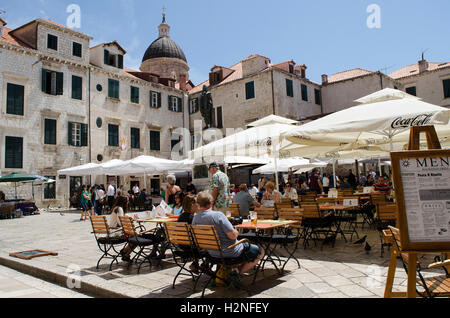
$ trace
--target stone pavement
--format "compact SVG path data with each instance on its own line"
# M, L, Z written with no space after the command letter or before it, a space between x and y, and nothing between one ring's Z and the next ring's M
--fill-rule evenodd
M0 264L64 287L74 287L75 291L95 297L136 297L165 298L179 297L186 298L197 298L201 296L201 288L197 287L197 292L192 292L193 282L186 277L181 276L177 281L176 289L172 289L173 279L178 270L169 255L162 263L162 267L143 268L138 276L136 265L129 268L123 262L108 272L109 262L105 260L99 270L95 269L97 261L101 255L91 231L90 221L80 222L78 213L41 212L39 215L10 220L0 220ZM265 271L259 274L255 284L250 286L251 277L244 277L244 283L250 288L251 294L229 288L219 288L207 289L206 297L235 298L266 298L359 298L363 297L376 298L383 297L389 259L389 253L386 249L384 257L380 257L380 243L378 231L366 228L362 230L358 228L359 236L368 235L368 241L372 247L370 253L365 252L364 246L346 243L339 235L334 248L328 245L322 247L299 248L296 255L302 265L299 270L295 261L290 261L284 276L279 276L271 265L267 265ZM10 252L38 249L57 252L59 256L51 256L25 260L9 257ZM399 261L393 290L406 290L406 274ZM419 260L425 265L432 262L431 255ZM439 271L425 271L425 275L436 275ZM14 289L3 288L1 292L14 292ZM21 282L28 281L23 275ZM205 281L201 279L201 287Z
M19 272L3 266L0 266L0 298L87 298L88 296L79 293L44 281L28 275L23 274Z

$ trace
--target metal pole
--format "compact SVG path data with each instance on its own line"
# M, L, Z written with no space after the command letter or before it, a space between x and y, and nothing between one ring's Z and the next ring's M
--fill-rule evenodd
M337 188L336 175L336 161L337 160L333 159L333 179L334 177L333 184L335 189Z

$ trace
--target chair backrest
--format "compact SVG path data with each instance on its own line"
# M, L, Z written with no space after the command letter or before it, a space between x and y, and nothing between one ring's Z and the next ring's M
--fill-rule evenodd
M327 198L321 197L323 198L317 198L317 204L322 205L328 204L332 205L338 203L338 198Z
M338 190L338 197L344 197L353 196L353 189L349 188L344 188L346 189Z
M287 203L275 203L275 207L278 212L281 209L289 208L293 208L293 206L291 202Z
M240 208L239 204L235 203L234 203L232 204L231 204L228 210L229 211L231 212L231 216L234 217L240 217Z
M175 245L189 246L192 245L192 242L190 234L190 228L188 224L186 223L170 222L164 224L166 232L166 238L169 243Z
M316 202L316 195L314 194L315 195L309 194L305 195L300 196L301 200L301 202Z
M110 231L109 226L107 220L105 216L91 216L90 218L94 234L96 235L99 234L104 234L109 235Z
M134 223L133 219L131 217L127 216L119 216L120 222L121 222L124 234L128 235L129 236L136 236L137 234L135 230Z
M392 221L393 221L397 219L397 205L395 204L380 204L380 203L376 205L377 217L379 220Z
M259 208L255 208L255 212L257 213L257 218L263 220L273 220L275 216L275 208L265 207L261 207Z
M371 203L376 206L376 205L380 203L384 203L387 202L386 197L386 195L382 193L373 193L369 196L371 196Z
M278 211L278 215L279 219L297 221L301 221L303 218L303 209L297 208L284 208L279 210Z
M291 200L290 198L282 198L281 200L281 204L292 205Z
M303 218L309 218L307 219L316 218L320 218L320 210L318 204L308 203L302 203L301 205L301 209L303 209Z
M222 251L221 243L218 235L216 230L214 226L206 225L191 225L191 228L195 244L199 249L213 250L218 251Z

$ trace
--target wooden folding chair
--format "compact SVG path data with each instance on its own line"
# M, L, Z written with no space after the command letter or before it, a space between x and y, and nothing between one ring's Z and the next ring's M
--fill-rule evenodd
M274 220L275 216L275 208L267 207L258 207L260 208L255 208L255 212L257 213L257 218L260 220Z
M218 272L221 267L226 268L235 268L247 261L243 255L236 258L225 258L223 254L224 250L222 247L218 234L214 226L204 225L191 225L191 231L194 242L199 254L203 255L204 263L209 265L208 269L201 272L209 276L209 280L204 286L202 294L202 298L203 298L207 287L213 279L217 279L224 280L218 276ZM248 241L247 239L243 239L227 248L231 249ZM204 253L205 249L207 251L215 251L218 255L217 257L213 257L209 252ZM213 270L214 265L217 267ZM224 283L228 283L225 280Z
M325 234L325 238L327 238L329 233L332 232L331 227L334 221L333 218L333 212L329 212L325 215L322 214L317 203L301 203L301 209L303 209L303 216L302 223L303 231L302 236L304 239L304 248L309 245L309 241L312 237L313 239L316 247L317 245L316 240L320 240L319 234ZM327 228L327 230L324 229ZM315 238L313 236L314 234Z
M185 266L189 261L197 261L201 257L198 252L197 248L195 246L191 233L190 224L173 222L164 224L168 246L172 253L175 264L180 267L180 269L174 279L173 284L174 289L177 278L181 275L191 276L195 283L193 291L194 290L201 275L195 273ZM187 274L183 273L183 271L189 273Z
M419 291L416 287L416 291L418 295L425 298L446 297L450 297L450 275L448 271L450 264L450 260L446 259L429 265L427 269L443 268L445 275L441 275L432 277L425 278L422 274L422 269L419 262L417 262L417 283L425 290ZM400 237L400 233L398 229L389 225L389 229L392 235L394 243L394 253L399 256L402 262L403 267L408 275L408 270L409 260L408 253L402 253L401 246Z
M388 204L384 203L382 204L378 203L376 207L376 212L374 220L377 230L379 231L381 244L381 258L384 254L384 247L387 246L389 247L393 244L389 243L386 243L383 238L383 230L387 230L391 226L395 226L397 218L397 204Z
M235 203L232 203L229 208L228 211L230 211L233 218L239 218L241 216L240 211L240 209L239 204Z
M108 224L106 216L90 216L92 226L94 235L97 243L100 250L103 254L99 260L98 260L96 268L98 269L100 263L102 259L106 258L113 259L109 268L110 272L115 261L118 265L117 259L123 249L124 245L128 240L123 236L112 236L112 234L116 233L123 230L121 228L116 230L111 231ZM121 251L117 251L115 247L122 245ZM111 254L113 250L114 254Z
M138 275L142 266L147 259L151 268L152 265L151 254L147 253L149 251L153 251L153 247L157 242L153 241L155 240L143 236L151 233L153 233L160 228L153 228L142 232L142 226L134 226L134 221L131 217L125 216L119 216L120 221L122 225L122 229L124 234L127 238L128 244L139 248L139 252L137 252L132 261L138 262L141 256L143 256L143 260L139 263L138 270ZM138 233L137 229L141 229Z
M322 197L321 198L317 198L317 204L322 205L333 205L338 203L338 198L334 198Z

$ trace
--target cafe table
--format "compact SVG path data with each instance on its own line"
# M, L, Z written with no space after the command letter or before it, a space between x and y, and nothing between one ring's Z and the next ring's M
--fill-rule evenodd
M343 213L346 211L352 211L356 208L354 206L350 206L342 204L334 204L332 205L323 205L319 207L321 212L322 211L332 211L334 215L336 222L335 221L336 227L335 235L337 236L339 234L344 238L345 242L347 242L347 238L345 237L345 233L341 226L341 225L343 218ZM347 233L356 233L357 237L359 237L359 236L355 228L354 227L353 231ZM334 247L334 242L333 245Z
M285 229L291 225L298 224L300 221L280 220L258 220L256 225L252 225L250 221L247 221L234 227L238 230L246 230L255 231L256 234L255 239L256 243L264 248L265 254L263 258L258 265L253 279L253 283L255 282L257 274L261 268L264 270L264 266L266 262L272 263L279 274L282 275L284 271L279 269L284 268L290 258L288 258L283 262L275 253L273 245L273 237L275 230L280 229ZM277 257L280 264L278 267L273 256ZM269 236L264 234L268 232L272 232Z
M168 243L165 237L165 233L164 224L168 223L177 222L178 220L178 216L174 216L172 217L164 217L156 218L144 219L136 220L139 224L146 223L152 223L157 224L157 226L161 229L164 236L164 240L161 244L161 255L165 255L165 251L166 251L168 247Z

